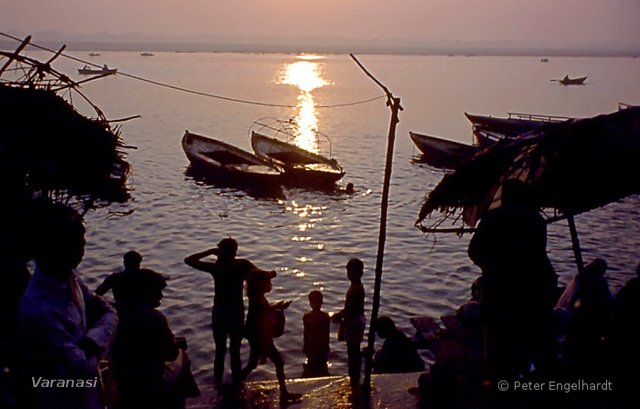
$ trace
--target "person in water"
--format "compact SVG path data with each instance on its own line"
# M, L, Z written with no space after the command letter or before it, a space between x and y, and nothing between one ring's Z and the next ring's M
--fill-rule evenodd
M285 362L276 347L273 340L274 332L272 317L272 310L275 306L270 305L265 295L272 290L271 278L275 277L275 272L255 271L250 274L247 281L247 294L249 302L245 333L250 345L250 354L248 362L241 374L242 381L257 367L260 362L265 362L267 357L275 364L277 378L280 390L280 403L282 404L298 402L302 395L289 392L286 387L284 366Z
M303 347L303 352L308 360L304 365L303 378L308 377L317 377L329 375L327 364L328 357L330 350L329 342L330 326L330 319L329 314L321 310L323 302L323 296L320 291L314 290L309 293L308 298L312 310L304 314L303 319L304 340Z
M224 364L227 347L227 339L229 339L229 351L233 383L239 383L241 370L240 347L243 336L244 320L243 285L250 273L260 271L253 263L246 259L236 258L238 243L233 238L225 238L218 243L217 247L185 257L185 263L194 268L211 274L214 280L215 288L215 293L212 311L212 329L215 346L214 375L214 381L217 386L222 385L224 372ZM218 256L215 262L201 260L212 255Z
M142 256L136 251L131 250L124 254L123 259L124 270L110 274L105 279L95 290L96 294L101 295L105 295L109 290L113 291L114 300L117 306L122 305L126 302L127 298L135 295L129 294L129 287L128 282L132 275L140 271L140 267L142 260Z
M351 258L346 265L347 276L351 284L346 293L344 309L333 315L333 319L340 322L341 328L339 339L345 341L347 345L348 365L348 371L351 387L359 386L360 382L361 359L362 361L360 345L363 339L366 322L364 311L365 292L361 279L363 275L364 265L360 259L356 258Z

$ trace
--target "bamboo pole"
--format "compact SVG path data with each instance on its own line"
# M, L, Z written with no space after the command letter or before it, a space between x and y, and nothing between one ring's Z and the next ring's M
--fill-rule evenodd
M584 264L581 251L579 240L575 223L574 216L572 215L567 215L567 219L570 231L570 232L574 254L579 274L582 273L584 269Z
M9 56L8 61L4 64L2 68L0 68L0 75L9 67L15 57L19 56L20 52L28 45L31 40L31 36L29 34L22 42L18 47L13 54L13 56Z
M389 89L374 77L357 59L352 53L351 57L362 70L378 85L383 89L387 97L387 105L391 110L391 118L389 126L385 167L381 205L381 211L375 273L374 291L368 337L368 342L365 355L365 365L363 390L370 393L371 381L372 359L376 334L377 320L380 303L380 297L385 244L386 240L386 230L390 184L392 170L396 128L399 121L399 112L403 109L400 103L400 99L393 96Z

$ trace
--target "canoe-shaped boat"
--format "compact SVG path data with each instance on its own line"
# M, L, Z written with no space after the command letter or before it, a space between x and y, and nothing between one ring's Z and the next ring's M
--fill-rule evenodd
M106 65L101 68L97 68L86 65L84 67L80 68L78 68L78 73L82 75L112 75L117 73L117 68L108 68Z
M265 159L239 148L211 138L185 131L182 141L182 147L192 166L210 175L213 179L222 184L234 184L251 185L264 187L279 186L282 180L282 169Z
M486 146L498 140L506 138L513 138L551 123L559 123L572 118L561 116L520 113L508 113L507 117L499 117L471 114L464 112L467 119L472 123L474 135L478 144L482 146Z
M412 132L410 130L409 135L416 146L422 152L424 161L432 166L443 169L455 169L463 162L480 150L479 146L466 144L449 140L434 136Z
M587 76L578 77L574 78L570 78L567 74L563 79L557 81L561 84L564 85L579 85L584 84L587 78Z
M259 156L276 164L284 169L284 176L287 184L298 186L329 186L333 184L343 177L345 173L335 159L325 157L325 156L308 151L290 143L285 142L276 138L265 135L255 131L251 131L251 145L255 153Z

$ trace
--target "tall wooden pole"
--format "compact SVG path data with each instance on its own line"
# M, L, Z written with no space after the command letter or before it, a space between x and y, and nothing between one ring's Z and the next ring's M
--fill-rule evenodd
M572 245L577 266L579 273L582 273L584 269L584 264L581 251L579 240L575 223L574 216L569 214L567 217L571 237L572 241Z
M375 341L378 315L380 303L380 297L385 244L386 240L386 231L390 182L392 170L396 128L399 121L399 112L403 109L400 103L400 98L394 97L390 91L385 86L369 73L363 65L351 53L351 56L361 69L375 82L384 90L387 96L387 105L391 110L391 118L389 126L382 196L378 243L375 270L375 274L374 291L368 337L368 342L365 357L365 365L363 389L367 392L370 391L372 364L372 359Z

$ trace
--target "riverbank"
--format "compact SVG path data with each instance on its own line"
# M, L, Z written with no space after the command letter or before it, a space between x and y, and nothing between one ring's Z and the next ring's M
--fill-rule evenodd
M416 404L415 398L407 390L417 385L418 372L405 374L381 374L372 376L372 389L369 404L364 401L364 397L352 397L348 376L337 376L318 378L288 380L287 385L290 392L303 394L302 400L298 403L288 405L293 409L311 409L328 408L339 409L371 407L376 408L413 408ZM275 408L284 407L279 403L278 382L277 381L248 382L241 393L219 392L212 386L201 386L202 397L194 399L188 399L187 404L187 409L216 409Z

